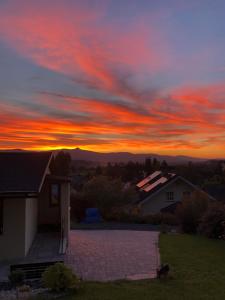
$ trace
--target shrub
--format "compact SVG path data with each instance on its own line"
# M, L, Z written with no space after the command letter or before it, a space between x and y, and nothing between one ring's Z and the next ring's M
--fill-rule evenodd
M112 212L104 216L107 221L112 221L129 223L144 224L148 224L157 225L164 224L174 226L172 225L177 225L177 220L175 215L174 214L166 213L159 213L150 215L142 216L138 210L134 210L129 212L125 212L121 210L113 210Z
M56 292L65 291L69 289L73 289L75 290L77 289L79 284L79 280L73 273L71 269L66 266L62 263L57 263L52 266L51 266L44 272L43 276L43 280L45 287L51 289L51 290Z
M25 277L25 273L21 270L14 270L16 271L12 271L9 276L9 280L14 287L22 286L24 282Z
M217 238L224 239L225 241L225 207L223 204L219 203L213 203L215 204L210 205L208 209L202 217L198 228L198 232L210 238Z
M130 212L126 212L122 209L118 209L114 208L109 212L104 213L104 219L107 221L111 221L125 223L139 223L139 216L135 213Z
M143 223L149 224L158 225L164 224L174 226L172 225L177 225L177 220L175 215L170 213L161 213L160 211L160 213L144 216L142 217L143 221Z
M186 233L196 233L201 218L205 211L207 210L208 206L208 199L203 192L194 192L190 197L186 198L182 201L180 205L178 205L176 212L177 219L182 230Z

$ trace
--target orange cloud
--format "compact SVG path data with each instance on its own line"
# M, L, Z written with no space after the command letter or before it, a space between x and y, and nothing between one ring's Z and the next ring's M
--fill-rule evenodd
M44 149L79 146L88 149L106 151L127 150L135 152L141 152L156 151L160 153L171 154L180 153L180 154L212 156L219 155L222 157L224 152L225 138L225 134L219 134L215 138L215 130L220 133L222 124L211 123L210 118L207 123L206 117L199 121L199 117L192 113L192 123L191 116L185 116L182 111L176 114L168 112L166 113L160 112L160 105L154 115L147 115L147 109L145 115L135 107L131 108L120 104L112 103L105 103L100 100L94 99L85 99L67 96L45 95L43 99L38 101L44 103L52 107L54 103L54 109L58 109L59 113L58 117L48 112L44 115L44 111L34 116L31 108L20 108L15 111L15 108L8 105L1 105L0 124L3 129L0 141L0 148L6 148L19 147L29 149ZM72 117L69 119L63 118L64 114L69 111L78 111L84 115L84 119L77 119ZM63 101L54 101L58 97L63 98ZM216 148L216 151L212 152L211 148Z

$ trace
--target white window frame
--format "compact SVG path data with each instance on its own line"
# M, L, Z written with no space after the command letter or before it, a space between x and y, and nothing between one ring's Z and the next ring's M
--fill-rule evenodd
M174 202L174 192L172 191L168 191L170 192L166 192L166 197L167 201L172 202Z

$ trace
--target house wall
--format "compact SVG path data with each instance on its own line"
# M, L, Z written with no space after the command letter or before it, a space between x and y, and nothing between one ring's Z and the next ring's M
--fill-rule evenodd
M26 202L26 198L15 199L17 198L10 198L8 199L3 199L3 234L0 235L0 261L5 260L19 258L25 256L25 220Z
M3 233L0 237L0 261L21 258L25 257L35 237L37 230L37 199L33 198L8 198L3 200Z
M174 203L182 200L183 198L183 192L186 191L193 192L193 187L192 187L185 182L179 179L173 183L167 187L166 187L150 198L145 203L141 204L140 205L140 210L142 215L146 215L153 214L160 212L161 209L166 207ZM167 198L167 192L174 192L174 200L172 201L168 201Z
M27 198L26 201L25 229L25 253L26 255L29 250L30 246L31 246L37 232L37 223L38 211L38 207L37 198Z
M38 224L40 225L59 224L60 224L60 206L51 206L50 203L50 187L49 182L45 181L40 194L38 201Z

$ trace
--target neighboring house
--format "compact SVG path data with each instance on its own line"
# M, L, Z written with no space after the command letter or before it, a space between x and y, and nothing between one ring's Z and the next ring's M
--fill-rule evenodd
M70 182L67 177L52 176L49 167L52 156L52 152L0 152L0 260L6 260L18 258L25 258L39 229L45 230L54 228L60 230L61 241L60 242L60 251L64 252L68 242L70 223Z
M146 215L153 214L161 212L173 212L179 202L183 200L185 197L189 197L194 191L201 191L211 199L215 199L210 196L197 187L187 180L182 177L172 173L164 173L161 171L156 171L138 183L136 186L140 194L140 199L138 203L138 206L142 215Z

